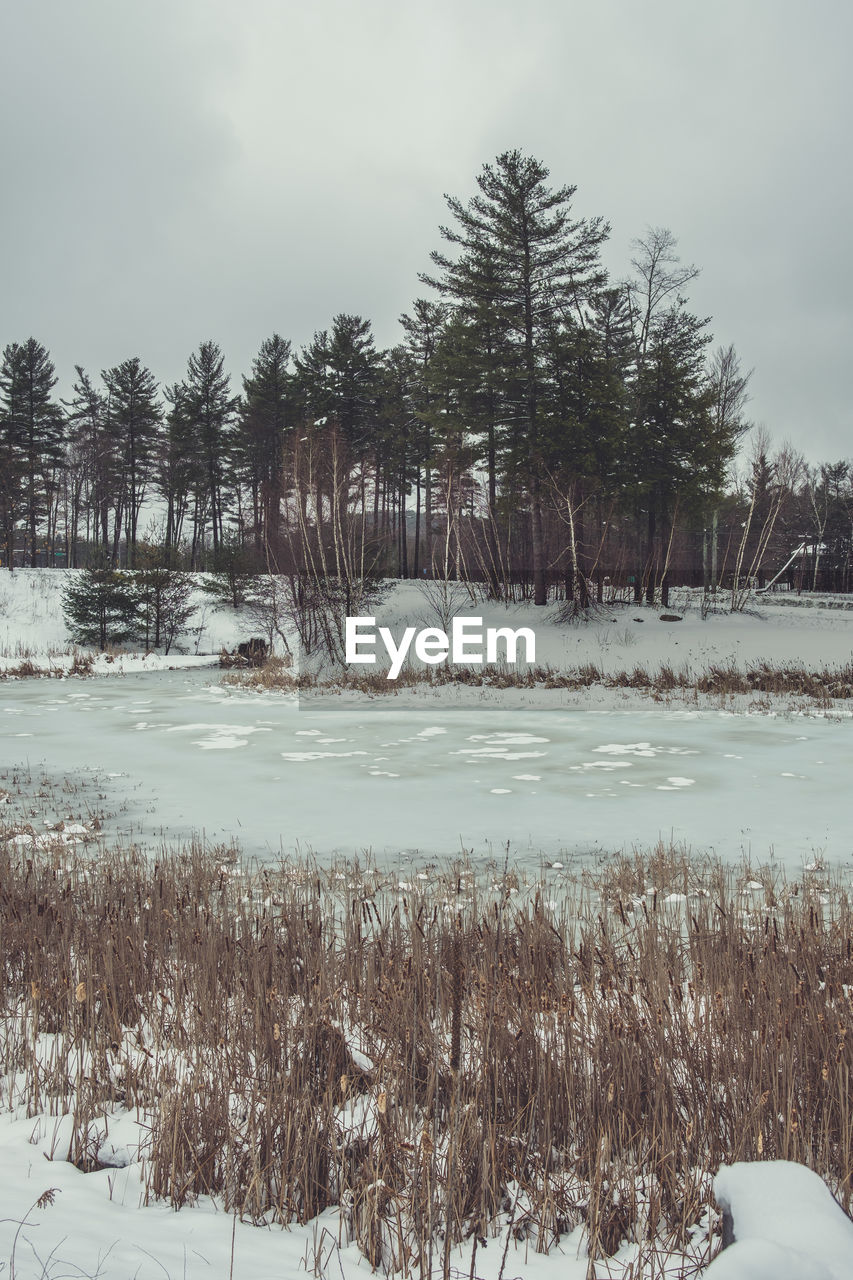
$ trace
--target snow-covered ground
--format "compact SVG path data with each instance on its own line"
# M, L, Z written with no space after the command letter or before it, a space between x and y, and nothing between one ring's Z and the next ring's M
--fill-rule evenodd
M721 611L701 618L701 593L672 591L669 610L683 616L679 623L661 622L662 609L633 605L603 606L598 617L588 624L562 625L555 621L556 610L470 601L464 591L455 588L451 598L459 614L482 616L485 626L533 626L537 640L536 663L558 667L594 663L607 673L639 665L656 667L663 663L701 670L713 662L799 664L812 668L845 664L853 659L853 597L776 594L753 598L750 611L732 615ZM0 662L7 667L17 665L22 653L55 658L72 647L61 609L62 590L75 571L15 570L0 569ZM190 624L201 627L200 634L181 638L167 659L157 658L157 666L174 666L193 655L214 655L257 633L257 623L245 614L215 605L199 590L193 599L198 608ZM397 583L376 611L378 624L397 628L404 622L428 626L441 626L438 612L418 582ZM106 673L130 668L126 657L98 667ZM729 597L720 592L719 605L722 611Z
M264 856L308 849L320 858L366 850L396 864L415 856L502 855L507 840L514 860L534 866L674 838L701 852L798 868L821 856L850 868L849 787L853 728L846 703L827 708L789 698L702 699L678 694L663 702L625 690L409 689L381 698L331 694L306 700L221 686L214 672L187 670L257 631L250 620L206 603L202 631L183 655L100 658L96 670L108 678L0 681L0 789L10 793L2 814L17 825L17 840L37 846L45 824L104 815L107 828L182 836L193 830ZM121 1113L106 1119L102 1160L115 1148L110 1168L84 1175L66 1161L67 1121L6 1110L0 1117L0 1276L54 1280L62 1277L286 1277L315 1273L348 1279L371 1270L354 1246L341 1246L337 1211L289 1233L236 1222L207 1200L176 1214L160 1203L144 1207L137 1117ZM590 625L560 626L549 611L465 605L488 625L535 626L538 662L560 669L591 663L608 672L666 664L699 672L711 663L841 666L853 657L853 607L853 601L783 597L759 602L760 614L701 617L695 601L678 623L660 621L659 611L631 605L607 610ZM737 1243L711 1266L714 1279L853 1277L847 1220L789 1166L771 1186L771 1166L758 1165L721 1173L717 1195L731 1205ZM15 668L25 655L59 667L70 647L59 603L63 573L0 571L0 665ZM546 1258L513 1241L505 1260L499 1240L478 1251L472 1273L470 1247L451 1256L451 1275L495 1280L582 1280L588 1268L580 1228ZM415 584L405 584L377 611L380 624L439 622ZM597 1274L637 1278L635 1246L626 1245ZM68 824L66 839L85 838ZM17 787L29 796L26 815Z
M138 1156L148 1136L129 1113L104 1118L100 1158L109 1167L86 1174L67 1161L70 1117L25 1117L0 1113L0 1276L26 1280L85 1280L281 1280L294 1280L307 1274L346 1280L369 1276L372 1270L356 1244L347 1244L337 1208L331 1208L304 1227L259 1227L222 1212L208 1196L177 1213L166 1204L154 1201L144 1206L144 1167ZM538 1254L526 1242L511 1241L505 1258L506 1234L477 1249L475 1276L482 1280L496 1280L502 1271L506 1280L587 1280L588 1259L580 1227L548 1255ZM637 1246L625 1245L597 1274L629 1279ZM471 1244L451 1253L451 1277L470 1276ZM434 1277L443 1275L440 1259Z

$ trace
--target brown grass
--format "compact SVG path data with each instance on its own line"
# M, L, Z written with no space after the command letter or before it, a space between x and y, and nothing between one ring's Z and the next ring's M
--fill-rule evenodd
M665 663L653 668L642 665L610 673L592 662L561 671L544 665L526 668L449 666L405 667L393 682L383 673L366 673L347 669L333 677L319 677L309 672L296 674L279 659L273 658L258 670L228 673L222 682L250 689L305 693L310 692L358 691L371 695L392 695L403 689L424 686L468 685L472 687L573 690L595 687L636 690L658 696L681 693L727 696L760 694L803 697L827 706L833 701L853 698L853 665L812 670L795 664L776 666L761 662L741 668L733 664L713 664L698 672L686 665L677 668Z
M625 1238L638 1240L647 1259L673 1250L706 1260L713 1242L689 1246L690 1232L708 1208L710 1175L723 1161L783 1158L804 1161L826 1177L846 1207L853 1197L851 1073L853 1066L853 916L847 891L811 873L800 884L694 862L663 848L575 880L523 885L507 869L485 882L464 865L409 882L349 866L326 872L307 864L244 871L196 848L149 863L133 850L87 857L33 857L0 843L2 1090L4 1106L15 1087L29 1112L74 1113L71 1159L82 1169L97 1168L98 1122L110 1107L138 1108L152 1123L146 1170L148 1194L181 1206L201 1194L216 1194L224 1208L257 1221L306 1221L331 1204L341 1204L346 1230L373 1265L404 1272L449 1264L449 1241L488 1236L502 1222L532 1249L544 1250L583 1222L593 1259L610 1256Z
M51 678L64 678L68 676L87 677L93 675L94 661L94 654L74 648L71 653L72 663L67 669L64 665L54 665L50 655L47 661L48 665L43 665L42 660L31 656L22 657L14 667L0 667L0 679Z

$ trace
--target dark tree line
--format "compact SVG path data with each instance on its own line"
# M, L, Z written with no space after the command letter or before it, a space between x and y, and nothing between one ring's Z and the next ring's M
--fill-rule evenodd
M429 291L401 318L402 341L388 351L377 350L368 319L342 313L299 352L277 333L265 340L238 391L215 341L204 341L189 358L184 380L162 388L137 356L95 376L78 366L71 396L60 403L50 354L33 338L6 346L0 368L0 515L4 563L76 563L95 554L114 566L135 568L143 543L158 542L170 564L217 569L237 558L256 567L348 582L369 575L468 577L487 581L496 596L526 591L541 605L553 585L583 608L591 581L611 577L651 596L673 572L718 575L718 546L752 502L749 490L724 492L741 433L748 381L732 348L712 350L709 320L691 311L686 291L697 270L680 262L672 233L654 228L637 241L629 277L609 280L599 256L610 230L605 220L574 215L574 186L550 187L545 166L516 150L483 167L472 199L446 198L450 217L423 283ZM820 524L825 492L850 493L847 470L812 486L811 522ZM844 542L844 520L834 514L823 522Z

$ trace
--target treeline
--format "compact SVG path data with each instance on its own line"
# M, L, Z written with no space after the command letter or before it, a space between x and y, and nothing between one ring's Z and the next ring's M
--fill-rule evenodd
M232 382L218 344L205 340L189 358L184 380L164 387L135 355L95 377L78 365L70 398L59 401L49 351L33 338L5 346L0 371L0 520L4 563L81 563L92 558L135 569L143 542L157 544L175 566L216 569L240 556L253 567L344 585L383 575L458 577L486 581L495 595L529 595L541 605L554 585L579 607L586 605L590 582L628 584L651 597L672 576L706 583L751 563L754 549L741 543L747 512L753 540L780 481L766 450L756 488L725 494L726 478L743 432L748 379L732 346L713 351L708 319L691 312L686 290L698 271L680 262L671 232L653 228L637 241L628 279L609 280L599 258L610 229L604 220L573 217L574 187L550 188L542 163L509 151L479 173L477 195L466 203L448 196L450 222L423 283L429 290L402 319L403 342L378 351L367 319L342 313L299 352L277 333L264 341L239 391ZM777 510L763 556L787 527ZM850 500L847 470L828 481Z

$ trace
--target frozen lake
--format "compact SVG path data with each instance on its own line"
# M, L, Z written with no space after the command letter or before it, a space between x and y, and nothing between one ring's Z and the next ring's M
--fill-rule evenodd
M558 693L546 707L529 707L509 696L501 704L457 705L450 701L405 705L393 697L353 705L332 698L321 705L219 687L210 673L177 671L92 681L30 681L0 685L0 767L28 765L56 779L85 769L124 833L183 837L195 830L216 841L236 839L247 853L268 857L300 850L322 858L371 850L379 862L472 851L474 857L501 856L508 840L515 860L529 863L674 839L733 860L775 858L794 870L818 854L849 866L853 847L848 820L852 729L850 722L746 716L675 706L590 711L571 707Z

